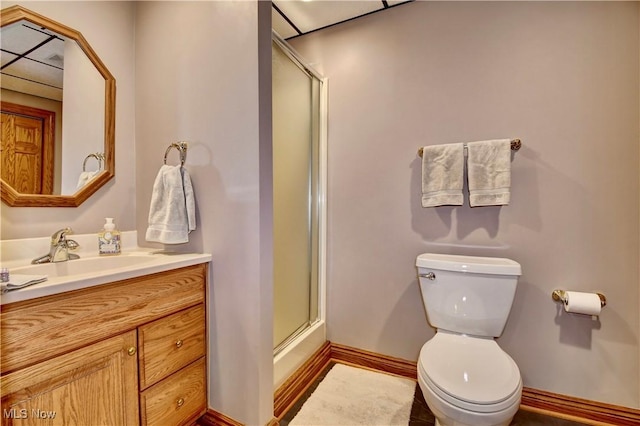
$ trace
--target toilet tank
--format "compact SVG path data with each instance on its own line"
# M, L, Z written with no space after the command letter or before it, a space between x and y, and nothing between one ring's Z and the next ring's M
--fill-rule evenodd
M518 278L521 274L521 265L511 259L486 257L464 256L427 253L418 256L416 262L423 301L429 323L437 329L478 336L497 337L501 335L509 315L515 294Z

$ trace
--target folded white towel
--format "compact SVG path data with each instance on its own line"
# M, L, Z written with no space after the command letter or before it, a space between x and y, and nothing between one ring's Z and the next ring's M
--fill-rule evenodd
M188 242L188 234L196 229L195 206L194 194L189 174L186 169L180 166L163 165L155 179L148 218L149 224L146 234L146 240L152 242L158 242L166 244L176 244Z
M81 172L77 183L77 189L81 188L85 185L99 173L99 169L95 171L85 172Z
M471 207L480 206L507 205L510 200L511 168L511 152L509 139L473 142L467 143L468 155L467 161L470 202Z
M462 143L427 146L423 148L422 167L422 207L432 207L446 205L463 205L463 196L462 191L463 185L464 163L464 147Z
M11 274L9 282L7 282L0 284L1 293L5 293L9 291L20 289L31 285L43 282L47 280L47 275L35 275L15 274Z

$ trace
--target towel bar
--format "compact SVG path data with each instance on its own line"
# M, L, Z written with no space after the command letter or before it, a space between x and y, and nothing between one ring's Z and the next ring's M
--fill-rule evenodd
M176 148L179 152L180 158L180 165L183 166L186 160L187 150L187 142L175 142L170 145L166 150L164 156L164 163L166 166L167 162L167 156L169 152L172 148Z
M513 151L517 151L521 148L522 144L520 139L515 139L511 140L511 150ZM421 158L423 155L423 147L422 147L418 149L418 154ZM466 143L463 145L465 149L467 148L467 144Z

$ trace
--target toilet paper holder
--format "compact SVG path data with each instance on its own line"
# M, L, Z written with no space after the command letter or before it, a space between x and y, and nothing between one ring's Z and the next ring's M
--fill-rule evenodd
M556 289L558 290L553 290L552 295L553 300L561 302L565 305L569 302L568 301L565 294L565 290L560 290ZM600 293L596 293L600 300L601 307L605 307L606 305L606 298L604 294Z

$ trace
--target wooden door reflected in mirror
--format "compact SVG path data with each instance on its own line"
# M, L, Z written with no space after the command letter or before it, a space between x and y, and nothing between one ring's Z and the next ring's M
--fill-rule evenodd
M53 194L54 178L53 164L55 113L51 111L43 110L6 102L1 102L1 120L0 177L6 183L22 194L42 194L49 195Z

